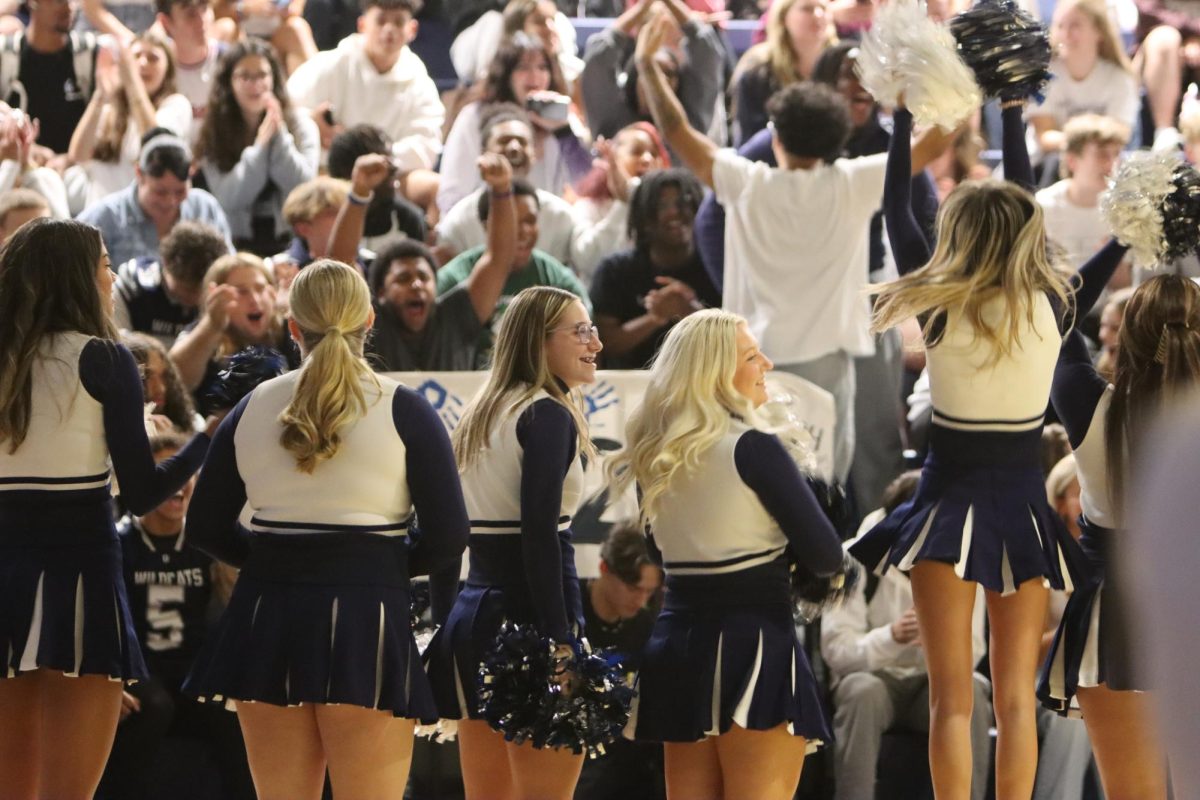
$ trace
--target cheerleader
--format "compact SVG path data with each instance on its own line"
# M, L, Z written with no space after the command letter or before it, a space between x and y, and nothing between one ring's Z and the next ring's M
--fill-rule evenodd
M135 513L145 513L182 487L198 467L210 442L207 433L196 436L174 457L155 464L145 432L141 377L132 355L118 340L111 318L113 274L98 230L75 221L39 219L22 226L0 251L0 653L6 659L0 677L0 792L5 798L81 798L93 795L111 748L121 706L123 682L145 677L146 671L132 623L123 580L120 544L112 521L110 463L125 505Z
M635 707L627 731L638 739L664 742L667 791L670 798L791 799L797 787L805 754L831 739L813 673L796 639L789 593L788 549L812 574L831 575L843 564L840 542L810 488L778 438L755 428L755 409L767 400L764 378L772 366L742 318L727 311L703 310L684 319L670 333L653 365L644 400L627 425L627 446L611 464L617 492L636 482L642 498L642 522L649 526L666 574L666 601L644 652Z
M446 622L429 647L427 666L442 717L456 720L465 791L468 799L508 800L571 798L584 758L564 748L541 748L508 742L481 718L476 681L483 655L492 647L503 620L532 624L555 644L556 655L567 667L583 626L582 604L571 542L571 523L585 485L581 455L594 456L583 413L572 391L595 381L596 359L603 345L584 305L573 294L553 287L533 287L518 293L502 320L487 383L466 410L453 436L471 523L469 574Z
M420 395L371 371L362 357L363 341L374 319L368 286L356 269L327 259L306 267L291 284L288 329L305 358L300 369L261 384L235 407L219 429L194 493L185 528L189 542L242 571L217 630L208 638L183 689L204 700L230 701L238 713L257 795L264 800L319 799L327 767L335 797L366 798L401 797L411 761L414 718L433 723L438 718L410 627L409 578L459 559L466 543L467 519L448 437L436 413ZM249 533L238 522L244 506Z
M1037 693L1044 705L1063 714L1082 711L1107 797L1114 799L1165 800L1167 793L1165 750L1155 724L1146 683L1133 671L1135 649L1126 610L1129 604L1116 574L1105 569L1116 535L1123 535L1125 487L1132 482L1130 464L1137 462L1148 421L1168 401L1195 385L1200 376L1200 287L1186 278L1161 274L1139 287L1126 306L1112 384L1102 377L1092 363L1081 335L1073 332L1064 343L1050 396L1074 447L1081 492L1080 543L1092 566L1092 576L1071 595L1044 667Z
M1049 588L1070 590L1083 558L1046 500L1039 460L1040 433L1062 336L1075 318L1072 307L1090 308L1126 250L1111 241L1070 280L1049 263L1042 212L1027 189L1033 183L1021 123L1022 101L1006 101L1003 109L1005 174L1011 182L964 182L949 196L939 215L937 247L932 252L913 216L909 200L909 141L913 116L904 108L897 109L884 198L886 225L903 278L879 287L873 327L881 332L915 315L923 327L934 408L928 456L917 493L851 548L852 554L879 572L892 565L909 572L930 676L930 766L938 798L966 798L970 793L971 757L969 730L972 700L971 621L977 583L983 584L991 627L991 671L999 736L996 759L996 792L998 798L1029 797L1037 765L1034 685Z

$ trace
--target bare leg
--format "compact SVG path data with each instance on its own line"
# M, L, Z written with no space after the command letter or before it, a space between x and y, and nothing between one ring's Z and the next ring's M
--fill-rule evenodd
M517 800L510 769L506 743L501 734L493 730L482 720L463 720L458 723L459 755L462 769L466 800Z
M287 707L251 702L238 702L237 711L245 742L250 769L259 800L319 800L323 791L326 761L313 706Z
M971 791L972 763L970 728L974 691L971 623L976 593L975 584L961 580L949 564L932 561L921 561L911 571L914 602L929 674L930 706L929 760L935 795L941 800L968 800ZM1026 688L1032 694L1032 681Z
M718 737L716 741L723 779L725 798L757 798L761 800L791 800L799 783L805 755L806 739L789 734L785 726L766 731L747 730L735 725L726 733Z
M1027 580L1012 594L1005 596L990 591L986 593L991 630L990 655L993 683L993 703L998 732L996 759L996 800L1028 799L1033 791L1037 764L1036 698L1034 692L1041 640L1049 594L1041 578Z
M389 712L344 705L315 705L314 710L335 798L399 798L403 796L411 764L414 728L414 720L397 718Z
M724 797L723 780L715 737L710 737L694 743L678 743L668 742L664 744L665 776L668 800L720 800Z
M318 52L310 25L302 17L295 16L286 18L272 37L271 43L281 55L286 73L290 76L298 67Z
M1167 800L1167 773L1165 752L1154 716L1152 694L1127 691L1113 691L1104 686L1078 688L1077 693L1101 777L1107 800Z
M91 675L72 677L48 670L38 670L36 674L40 685L42 719L41 724L40 793L45 798L90 798L98 786L114 740L119 717L123 684L105 676Z
M536 749L528 743L518 745L507 743L506 748L516 796L524 800L571 800L583 765L584 754L574 754L570 749Z
M0 784L13 800L36 800L38 793L39 769L41 746L41 687L37 671L0 681L0 720L4 721L0 726Z
M1182 87L1182 39L1179 30L1166 26L1160 26L1150 31L1143 42L1141 51L1142 81L1147 90L1154 124L1156 129L1173 127L1180 100Z

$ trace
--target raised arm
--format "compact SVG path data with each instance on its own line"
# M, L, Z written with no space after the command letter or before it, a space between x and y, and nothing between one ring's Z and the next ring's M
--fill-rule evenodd
M818 576L832 575L843 565L843 551L838 535L797 466L776 436L759 431L747 431L736 443L734 455L735 465L740 477L753 491L783 531L796 558L808 570Z
M645 97L657 127L662 132L667 144L693 173L707 186L713 186L713 163L717 150L717 146L702 133L690 126L682 104L672 91L663 72L653 56L662 46L669 22L666 18L659 16L643 27L638 37L635 55Z
M356 159L352 169L350 194L339 211L330 235L329 253L331 258L352 265L356 263L360 243L363 236L367 209L375 188L388 178L391 171L388 157L380 154L364 154Z
M494 153L486 153L477 160L480 174L490 194L489 212L486 227L486 244L484 252L464 281L477 317L482 324L491 318L512 270L515 259L517 232L516 209L513 195L511 165L505 157Z
M567 642L571 633L563 587L562 558L558 529L564 479L576 453L576 429L569 412L554 400L544 399L534 403L522 413L517 426L517 438L523 450L521 488L521 536L525 572L538 618L540 632L560 643Z
M1065 338L1056 367L1052 385L1051 398L1055 411L1065 428L1072 448L1077 448L1083 442L1091 426L1095 411L1108 386L1107 382L1097 371L1092 362L1082 334L1073 330Z
M1025 138L1025 127L1023 117L1025 101L1010 101L1002 102L1002 144L1004 175L1006 180L1013 182L1032 193L1035 187L1033 173Z
M912 203L912 159L911 140L912 116L906 107L898 107L894 115L894 127L889 149L883 203L886 228L898 269L901 275L914 271L928 262L932 254L932 247L913 212Z

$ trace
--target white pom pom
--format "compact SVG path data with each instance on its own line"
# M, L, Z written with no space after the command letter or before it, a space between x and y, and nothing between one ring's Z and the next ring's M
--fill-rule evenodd
M1175 154L1140 151L1132 154L1119 165L1109 183L1109 188L1100 196L1100 208L1103 218L1118 241L1130 247L1134 262L1139 266L1150 268L1159 263L1167 245L1163 229L1162 202L1175 188L1172 177L1180 162Z
M917 0L896 0L880 7L871 30L864 37L855 65L863 87L885 106L897 106L901 92L905 95L905 103L919 124L936 124L950 130L977 110L983 99L972 72L958 54L956 41L947 27L928 18L925 3Z

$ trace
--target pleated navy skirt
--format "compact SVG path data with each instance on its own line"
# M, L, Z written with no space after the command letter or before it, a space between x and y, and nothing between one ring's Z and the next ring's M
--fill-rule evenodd
M797 637L787 590L787 564L782 560L773 565L779 580L769 581L766 593L763 585L744 587L745 592L728 591L736 573L719 576L712 591L705 590L705 579L694 575L682 580L668 576L665 603L644 651L626 735L639 740L662 742L693 742L728 732L734 724L749 730L772 730L784 724L790 734L806 738L808 753L832 739L817 683ZM747 599L737 603L738 594ZM773 599L763 594L779 594Z
M353 705L433 724L438 716L411 629L406 539L361 533L327 533L323 534L254 534L249 559L240 573L229 604L214 632L208 637L183 688L188 694L213 702L252 701L287 707L311 703Z
M1042 578L1050 588L1069 591L1089 574L1085 557L1047 500L1039 460L1040 430L1017 433L966 433L933 426L930 450L914 498L902 504L850 548L851 554L879 575L892 566L908 572L918 561L929 559L951 564L960 578L980 583L987 589L1009 595L1029 579Z
M132 623L123 574L121 549L107 504L67 504L53 508L32 504L6 503L0 508L0 652L6 659L0 680L38 669L52 670L69 676L98 675L129 682L146 677L146 667Z
M1114 691L1147 691L1150 687L1134 670L1135 647L1131 639L1123 591L1118 577L1105 569L1118 532L1092 524L1081 517L1081 546L1090 563L1092 573L1086 581L1077 587L1068 600L1052 645L1041 672L1037 694L1043 705L1063 716L1081 716L1076 694L1077 688L1103 685Z

